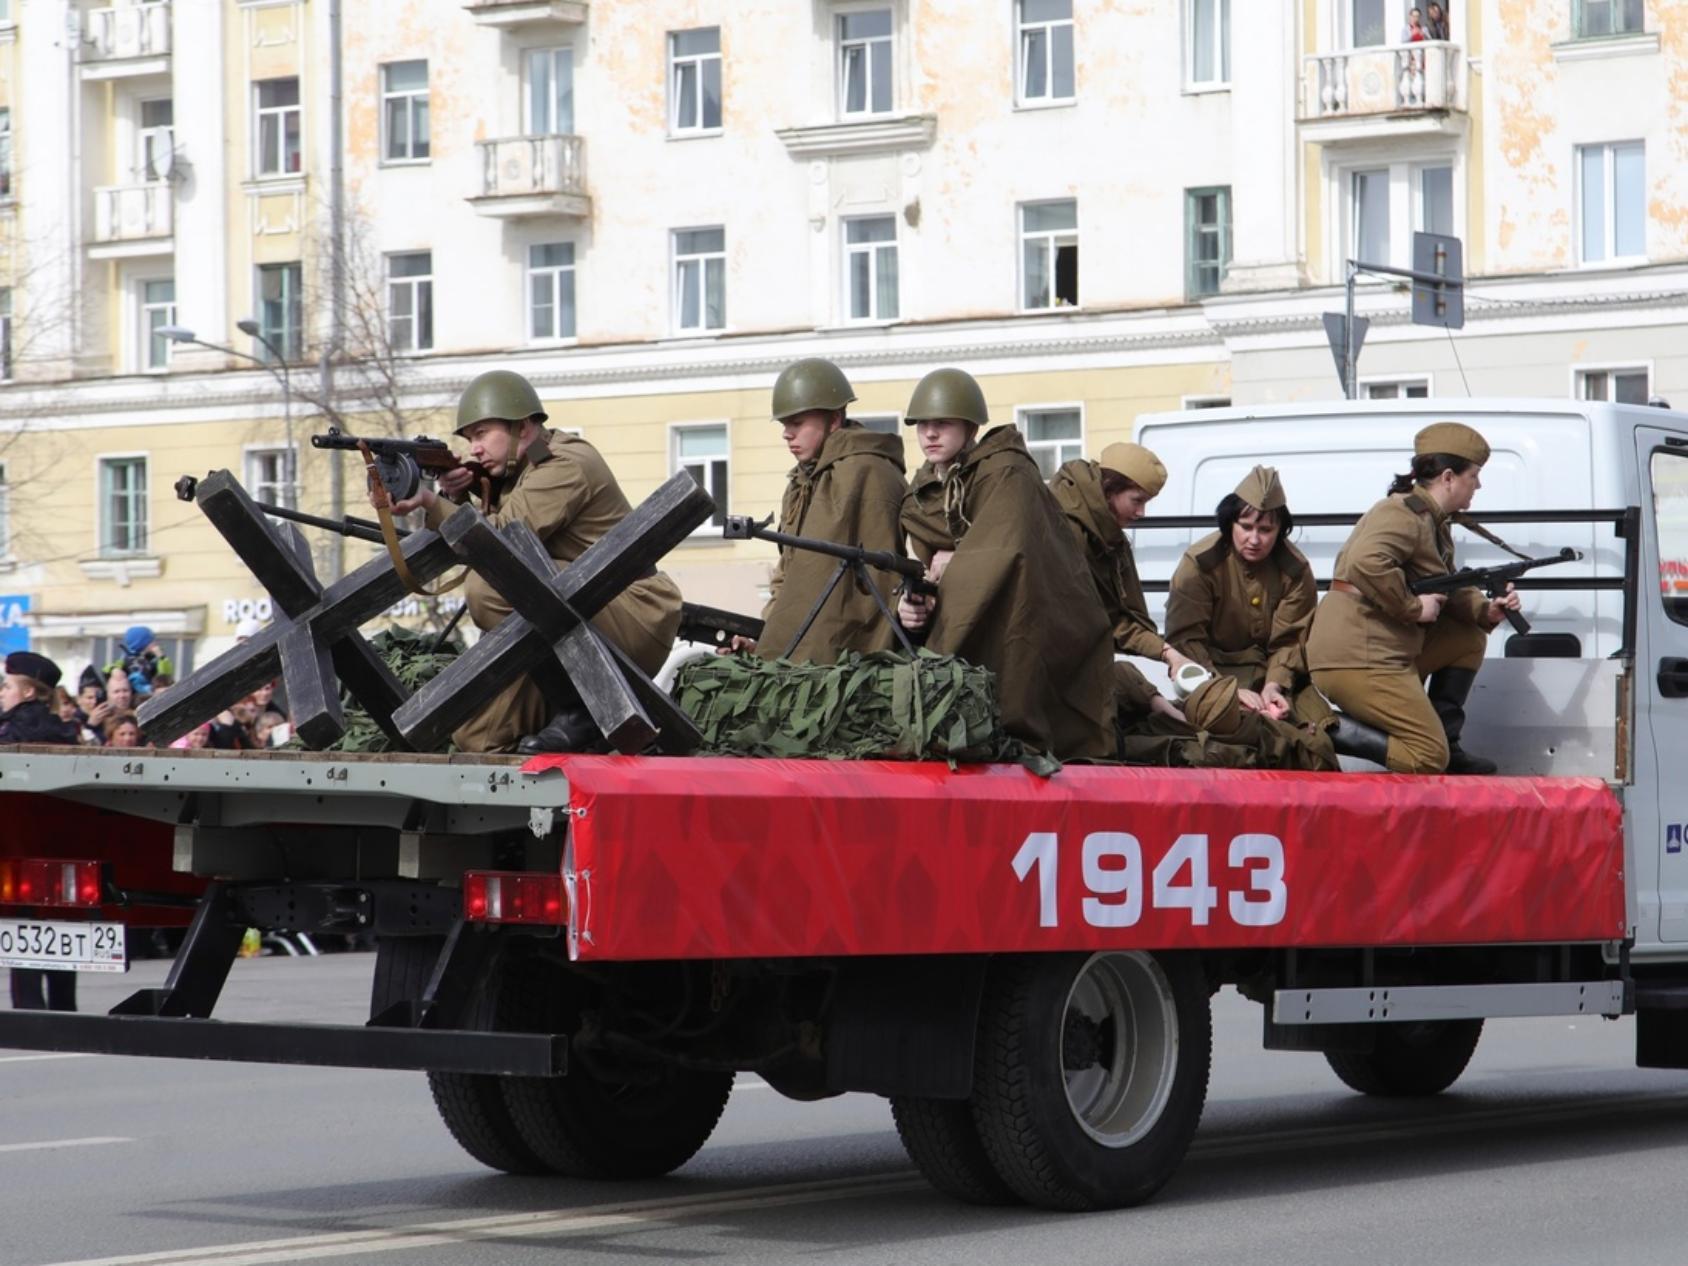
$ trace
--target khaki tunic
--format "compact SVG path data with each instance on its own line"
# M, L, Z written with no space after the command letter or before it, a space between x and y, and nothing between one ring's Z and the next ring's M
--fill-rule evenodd
M1102 493L1099 463L1079 459L1064 464L1049 485L1085 558L1093 583L1111 623L1114 646L1121 653L1160 661L1167 643L1150 619L1132 547Z
M1317 588L1310 565L1300 551L1286 541L1258 565L1245 562L1233 549L1223 548L1217 531L1191 546L1180 561L1171 580L1167 612L1167 638L1178 651L1211 670L1221 670L1237 678L1242 688L1258 691L1270 682L1290 693L1306 675L1305 639L1317 602Z
M792 470L780 511L779 531L894 554L903 553L903 533L899 519L905 491L902 437L871 432L852 422L828 436L815 462ZM848 575L840 580L807 632L788 657L795 662L832 663L845 651L870 652L892 648L896 640L891 626L870 592ZM770 658L782 653L836 572L839 560L814 552L783 546L770 582L771 596L763 612L764 626L757 653ZM869 576L888 608L894 612L897 575L870 569Z
M486 517L497 528L519 520L535 530L551 557L561 563L573 562L632 509L601 454L582 438L547 429L524 452L514 469L496 489ZM630 585L591 619L591 623L647 673L655 674L667 659L680 619L681 593L666 573L654 571ZM470 752L512 751L523 736L536 732L550 720L553 710L531 678L523 677L509 684L452 737L459 750ZM471 618L482 631L493 629L512 611L508 603L478 574L470 573L464 591ZM443 519L443 508L428 516Z

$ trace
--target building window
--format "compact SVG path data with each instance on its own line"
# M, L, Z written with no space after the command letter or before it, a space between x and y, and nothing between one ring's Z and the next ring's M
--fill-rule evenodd
M0 462L0 559L9 559L12 555L10 535L10 490L5 464Z
M172 170L174 145L173 132L173 101L169 98L145 100L140 103L140 126L137 133L139 174L144 182L151 183L167 180Z
M1186 46L1187 50L1186 78L1188 86L1197 88L1227 85L1230 80L1230 0L1187 0Z
M1380 400L1391 399L1425 399L1429 397L1429 384L1427 379L1367 382L1360 385L1360 396L1364 399Z
M572 338L576 333L575 250L573 242L529 246L529 289L530 337L537 340Z
M670 126L672 134L693 134L717 131L722 127L722 62L719 27L712 27L670 33Z
M13 196L13 151L10 108L0 108L0 198L9 198Z
M301 355L303 330L302 267L299 262L261 265L258 270L259 310L260 333L289 361L296 360ZM260 339L260 355L267 359L272 355Z
M11 287L0 288L0 381L12 381L14 374L14 343L13 292Z
M681 333L723 329L725 325L725 279L726 261L723 227L677 230L673 235L674 268L673 277L675 325Z
M852 414L852 420L868 431L879 434L896 435L901 433L900 417L896 414L881 414L856 416Z
M162 372L169 368L173 341L157 332L163 327L173 325L177 322L174 279L144 280L141 284L140 330L142 342L143 368L149 372Z
M1650 396L1649 371L1645 368L1616 368L1612 369L1578 371L1577 377L1579 397L1584 400L1641 405L1646 405Z
M1187 410L1196 410L1219 409L1231 407L1232 401L1230 397L1210 396L1212 397L1186 397L1183 402L1183 407Z
M1416 228L1421 231L1448 236L1455 235L1454 221L1453 168L1448 165L1420 166L1415 169L1416 193Z
M247 450L245 456L245 485L252 497L261 502L295 509L297 504L296 453L285 445L271 448L255 448Z
M1592 39L1643 33L1644 27L1644 0L1573 0L1573 23L1574 37L1578 39Z
M1027 447L1045 481L1052 480L1062 463L1083 457L1083 426L1081 409L1075 407L1026 409L1016 410L1016 424L1024 436Z
M889 8L842 13L836 18L839 58L840 112L845 117L889 113L893 108L892 67L892 14Z
M1359 48L1379 46L1388 43L1386 0L1348 0L1349 36L1350 47Z
M394 351L421 351L433 347L431 251L388 255L388 328L390 345Z
M425 161L430 157L430 138L427 60L410 60L381 66L383 157L387 162L406 162Z
M257 131L257 176L292 175L301 171L301 114L298 78L289 77L260 81L255 84Z
M1023 309L1034 310L1078 305L1078 241L1076 229L1076 201L1066 201L1021 204L1022 272L1021 300Z
M1645 258L1646 189L1644 147L1642 141L1577 147L1581 254L1583 263Z
M1186 190L1186 296L1192 299L1219 293L1231 259L1231 193L1229 187Z
M533 49L526 52L527 92L526 96L527 134L532 136L570 134L574 131L573 98L574 94L573 71L574 63L572 46L557 48Z
M1365 262L1387 264L1389 260L1390 228L1390 173L1388 168L1351 172L1351 191L1352 257Z
M146 459L141 457L104 458L100 462L101 515L100 520L100 551L104 556L142 554L148 547L147 487Z
M899 311L898 251L894 216L876 217L845 220L845 256L848 298L848 320L884 321L897 319Z
M698 530L723 526L729 510L729 456L728 429L725 424L675 426L671 432L673 469L677 472L684 470L713 499L716 509L710 521Z
M1020 104L1042 104L1073 100L1075 95L1074 36L1071 0L1016 0L1018 35L1017 79Z

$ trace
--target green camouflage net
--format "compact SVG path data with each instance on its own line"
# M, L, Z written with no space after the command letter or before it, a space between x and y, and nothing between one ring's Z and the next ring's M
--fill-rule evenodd
M415 632L400 626L392 626L370 639L371 646L382 658L408 693L412 694L438 674L463 652L461 645L454 636L436 651L432 649L437 635ZM376 753L389 751L389 740L363 707L348 694L342 696L346 732L339 740L324 750L337 752ZM296 738L284 746L302 749L303 744ZM456 750L448 744L446 751Z
M898 652L847 653L836 664L799 664L744 655L699 657L684 664L678 672L673 694L703 735L702 751L715 754L789 758L938 760L960 763L1019 761L1047 773L1058 767L1052 760L1029 753L1002 729L992 673L953 657L920 651L913 660Z

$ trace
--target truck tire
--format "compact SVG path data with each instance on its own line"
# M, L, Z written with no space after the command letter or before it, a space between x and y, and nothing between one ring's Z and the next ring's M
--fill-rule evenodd
M1482 1031L1482 1019L1380 1024L1375 1047L1371 1052L1326 1052L1327 1061L1340 1080L1357 1092L1380 1097L1420 1097L1438 1094L1452 1085L1469 1065Z
M965 1203L982 1206L997 1206L1017 1203L1019 1199L997 1171L986 1154L969 1102L896 1095L891 1101L894 1122L905 1149L921 1174L940 1192Z
M1088 955L1048 954L1005 960L988 983L981 1013L972 1108L981 1141L995 1171L1015 1194L1032 1205L1055 1210L1084 1211L1135 1205L1148 1199L1168 1180L1189 1147L1205 1101L1211 1058L1209 992L1198 961L1187 955L1107 952Z
M528 1148L510 1116L499 1083L506 1079L495 1075L428 1072L428 1082L438 1113L452 1136L471 1157L490 1168L517 1175L544 1174L549 1168ZM376 1016L398 1001L420 998L443 945L443 937L383 937L378 939L370 1015ZM496 989L477 990L475 1006L465 1023L471 1028L484 1029L495 1028Z

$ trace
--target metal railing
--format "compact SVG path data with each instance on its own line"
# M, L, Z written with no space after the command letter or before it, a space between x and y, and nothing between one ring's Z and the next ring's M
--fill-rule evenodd
M168 182L152 182L143 184L97 187L94 191L94 242L101 244L169 237L173 232L173 203L172 188Z
M1465 68L1461 47L1443 40L1394 45L1385 45L1309 55L1303 59L1302 118L1315 120L1382 114L1465 109Z
M482 181L479 196L489 198L543 194L583 195L585 191L582 137L570 134L552 134L476 141L482 157Z
M171 50L170 5L167 0L152 0L152 2L90 10L84 16L84 41L81 60L85 62L109 61L167 55Z

